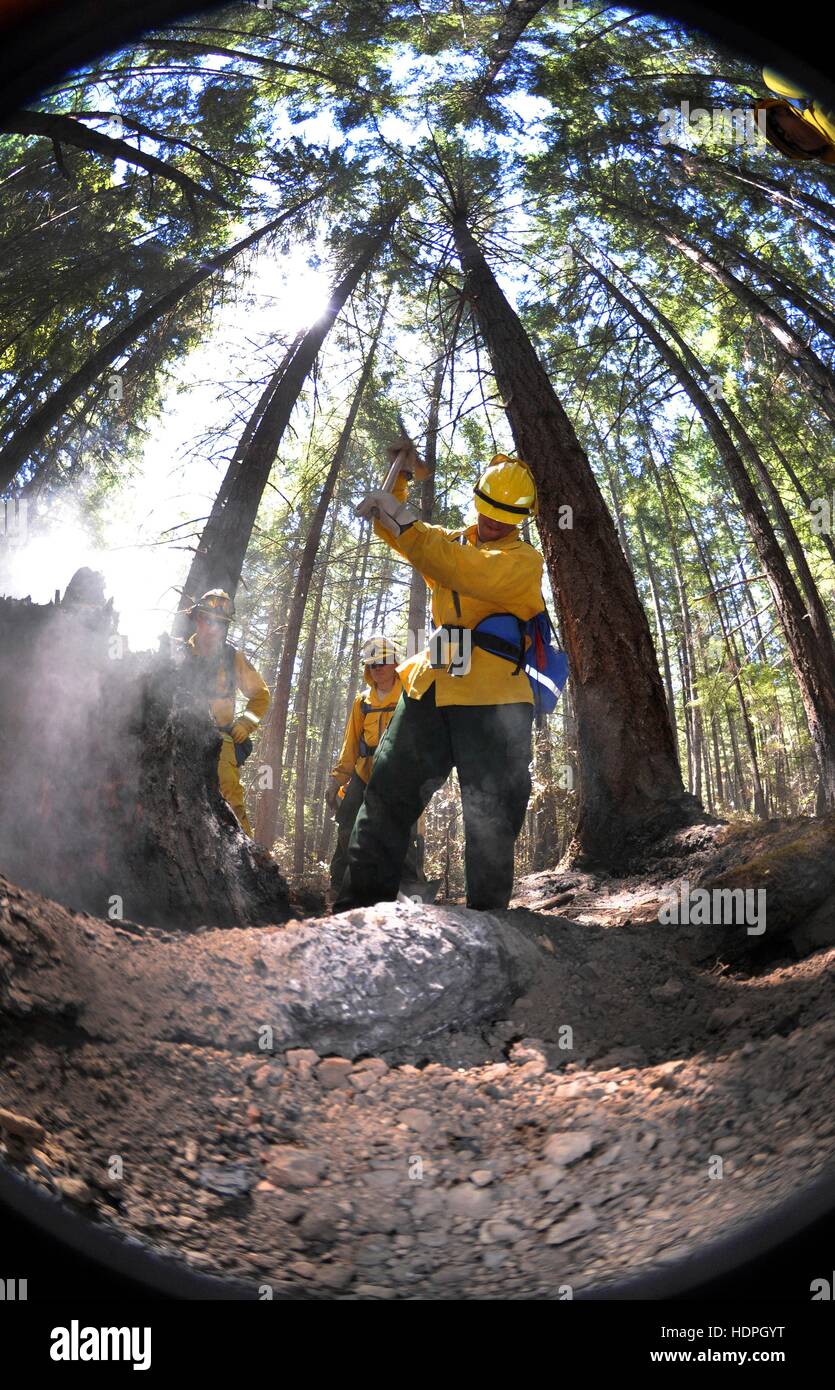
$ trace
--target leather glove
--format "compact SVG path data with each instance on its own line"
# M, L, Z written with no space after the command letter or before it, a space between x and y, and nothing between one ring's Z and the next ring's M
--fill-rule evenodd
M339 784L333 781L331 781L326 792L325 798L327 807L332 811L336 810L338 803Z
M401 502L391 493L379 489L368 493L356 507L355 513L358 517L367 518L376 517L382 526L396 538L400 536L405 529L419 519L419 512L406 502Z
M230 732L234 743L239 744L252 736L255 727L249 720L244 717L240 717L233 722Z

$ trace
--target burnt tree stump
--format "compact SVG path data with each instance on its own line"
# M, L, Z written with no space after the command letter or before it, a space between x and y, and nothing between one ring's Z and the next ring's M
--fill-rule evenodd
M186 690L179 665L165 652L132 654L117 632L110 605L66 602L45 605L0 598L0 754L4 768L0 786L0 869L20 884L95 916L173 927L238 926L285 921L290 915L287 885L277 866L250 842L220 794L216 768L221 739L206 709Z

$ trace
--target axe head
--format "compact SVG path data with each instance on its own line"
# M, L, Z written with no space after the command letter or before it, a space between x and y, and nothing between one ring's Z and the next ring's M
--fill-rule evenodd
M390 470L399 460L400 470L411 477L421 481L430 475L431 470L419 455L411 439L403 432L400 437L389 446L386 452Z

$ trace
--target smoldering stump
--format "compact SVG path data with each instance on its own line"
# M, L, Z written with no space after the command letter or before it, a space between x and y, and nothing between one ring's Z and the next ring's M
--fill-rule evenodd
M186 928L282 922L290 915L287 885L278 868L256 852L218 791L216 768L220 739L208 714L185 689L175 662L161 653L130 654L117 632L109 606L49 604L0 599L0 748L4 770L0 795L0 851L3 869L15 881L96 916Z

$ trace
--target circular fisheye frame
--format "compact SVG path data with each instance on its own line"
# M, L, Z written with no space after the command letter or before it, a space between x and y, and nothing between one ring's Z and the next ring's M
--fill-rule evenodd
M811 46L788 52L777 20L663 2L650 13L567 0L236 3L232 5L20 3L4 7L0 146L0 740L8 769L0 787L0 1199L15 1223L131 1294L197 1300L660 1300L753 1286L776 1259L789 1300L831 1299L831 1267L796 1253L835 1208L831 990L835 971L834 309L835 90ZM9 1268L6 1299L47 1297Z

